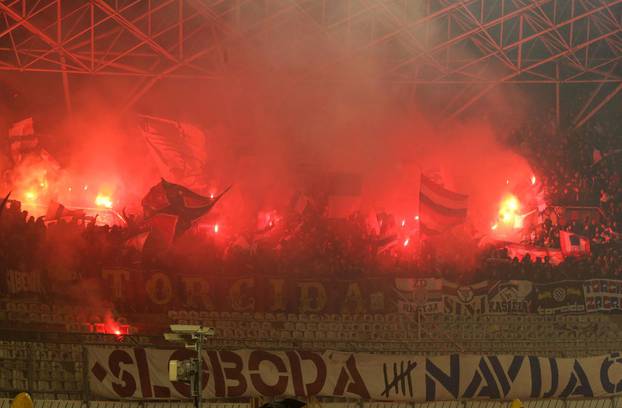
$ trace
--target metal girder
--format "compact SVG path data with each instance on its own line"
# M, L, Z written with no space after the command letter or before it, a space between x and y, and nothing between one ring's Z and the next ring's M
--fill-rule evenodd
M309 64L309 70L294 73L296 80L346 81L351 79L331 76L337 67L369 62L378 68L370 79L415 87L438 84L456 84L455 101L458 107L449 112L451 117L461 114L493 88L506 84L547 87L559 94L560 87L581 85L595 89L585 106L579 108L573 123L580 126L619 94L618 84L622 83L622 64L618 64L622 50L621 20L622 0L264 0L91 0L84 2L53 0L0 2L0 71L61 73L68 111L71 109L69 81L72 75L111 76L129 76L142 78L142 85L129 95L125 107L131 107L159 81L178 78L215 79L231 74L232 67L218 61L218 51L247 44L271 45L265 42L282 27L299 27L301 31L284 37L282 50L273 50L284 54L296 49L294 44L333 43L335 52ZM269 69L288 71L275 60Z
M596 105L593 109L588 112L581 118L575 123L575 127L581 127L601 109L622 90L622 81Z
M216 48L215 44L198 52L188 59L168 68L168 69L159 75L149 79L131 96L123 108L123 112L129 109L159 81L178 70L186 63L192 62L212 52ZM245 30L236 32L236 35L232 38L236 39L242 37L248 33L253 31L265 23L274 19L292 10L296 6L288 5L276 10L271 14L265 17L261 20L250 26Z
M488 85L482 90L475 95L456 111L452 116L457 116L480 99L483 96L496 86L506 81L508 81L525 72L543 65L572 53L590 46L594 43L602 40L610 36L619 34L621 30L618 30L608 33L580 44L572 48L550 56L528 66L519 71L510 74Z
M146 44L165 58L175 63L179 62L177 58L171 54L163 47L147 34L145 33L103 0L91 0L91 2L97 6L107 14L109 15L125 29L138 38L141 42L140 44ZM182 23L178 24L182 27Z
M0 11L17 22L19 26L23 26L29 31L49 46L55 51L59 51L59 54L68 56L78 64L85 68L79 60L65 50L59 42L55 41L39 28L26 18L17 13L6 4L0 3ZM16 26L9 31L13 32Z

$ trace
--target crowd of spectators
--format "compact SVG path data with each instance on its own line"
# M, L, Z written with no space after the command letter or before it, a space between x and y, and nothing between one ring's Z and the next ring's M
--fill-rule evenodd
M464 282L489 279L525 279L545 281L599 277L622 278L622 257L619 226L622 221L622 192L620 174L622 159L613 131L596 128L582 131L558 132L544 139L535 129L525 128L515 134L511 142L541 175L551 207L539 215L539 221L526 230L523 246L560 248L560 229L588 237L591 243L591 254L581 257L569 257L557 266L546 256L529 255L511 259L506 250L497 246L484 247L468 234L458 233L450 238L404 241L404 236L391 236L395 221L387 214L379 215L376 228L370 227L367 216L355 214L346 219L328 219L321 204L309 201L302 212L291 211L265 229L222 239L192 229L165 251L160 247L140 246L134 220L125 228L96 225L95 220L71 218L50 222L31 216L15 201L8 203L0 217L0 270L39 270L51 279L66 281L97 276L102 266L130 266L234 274L258 273L271 274L292 274L297 276L354 277L370 274L393 274L403 276L438 277ZM591 215L565 222L560 211L573 207L593 207Z
M597 123L577 129L557 131L543 129L542 125L534 123L524 126L514 133L511 142L519 153L530 160L532 166L540 171L547 195L547 201L554 206L541 214L541 221L527 232L526 241L533 246L560 248L560 229L587 237L591 244L591 255L579 259L571 258L554 268L542 259L512 259L513 271L519 271L520 275L548 280L552 277L562 277L579 279L585 276L621 278L622 274L622 249L619 245L622 231L619 226L622 221L622 145L615 122L607 124ZM560 221L559 210L570 208L590 207L599 209L588 216L573 217L564 223Z

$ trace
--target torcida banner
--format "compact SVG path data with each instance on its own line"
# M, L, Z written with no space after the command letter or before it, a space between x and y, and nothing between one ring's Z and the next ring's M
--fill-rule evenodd
M580 398L613 396L622 393L622 358L619 353L585 358L557 358L511 355L491 355L483 356L455 354L444 356L391 355L335 352L243 350L232 351L216 350L203 353L203 397L208 398L279 396L320 396L357 398L367 400L434 401L467 399L502 400L544 398ZM90 347L88 369L90 391L95 396L110 399L180 399L189 397L189 385L168 380L168 361L190 358L194 352L184 349L172 350L137 348L118 348Z
M488 315L533 314L545 315L602 312L619 312L622 308L622 280L599 279L587 280L567 280L545 283L522 280L506 280L482 281L466 285L435 278L362 277L350 279L310 279L293 276L236 276L222 277L185 275L183 271L174 274L140 269L105 268L94 282L103 299L114 304L117 310L132 309L142 314L152 314L157 320L171 311L194 312L266 313L333 314L383 314L398 313L405 314ZM20 271L10 269L0 274L0 290L15 299L38 297L41 302L50 302L48 279L41 271ZM64 290L66 286L56 285Z

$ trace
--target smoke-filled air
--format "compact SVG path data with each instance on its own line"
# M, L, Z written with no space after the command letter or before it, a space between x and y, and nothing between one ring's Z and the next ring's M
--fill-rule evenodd
M187 6L187 25L156 31L184 10L160 4L157 12L132 15L129 3L119 13L135 23L131 40L104 15L104 3L93 10L97 28L90 31L96 41L109 41L106 49L77 49L62 69L37 72L2 72L0 111L2 194L6 210L34 230L37 256L17 257L10 262L47 270L52 279L77 285L66 296L98 292L96 278L99 268L110 264L212 275L252 272L338 276L371 273L470 280L482 279L483 259L521 260L528 252L557 265L568 257L553 226L570 222L556 209L561 200L580 200L579 183L594 204L587 214L601 221L610 216L605 208L597 215L598 199L608 198L607 189L596 181L597 162L612 164L616 145L577 137L579 153L568 153L571 144L561 140L579 133L561 132L558 89L555 120L551 118L551 100L507 75L507 64L485 63L472 73L469 67L483 60L481 42L454 38L453 28L417 1L367 8L355 1L365 19L344 5L316 8L312 2L296 2L270 17L257 5L241 6L236 13L208 5ZM505 31L505 48L515 50L516 30ZM388 28L401 18L412 21L394 32ZM538 50L518 61L528 69ZM141 40L128 51L117 50L125 41L136 41ZM200 26L198 20L213 12L222 14ZM87 74L78 73L74 65L92 70ZM555 179L560 172L572 176Z

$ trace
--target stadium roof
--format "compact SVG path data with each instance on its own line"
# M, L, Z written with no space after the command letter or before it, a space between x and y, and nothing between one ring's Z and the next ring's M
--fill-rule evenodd
M590 93L572 121L579 127L616 96L622 88L622 70L619 65L622 54L622 0L158 0L101 0L79 1L57 0L9 0L0 2L0 70L61 73L68 107L71 99L68 83L73 75L138 77L141 81L124 103L125 108L131 107L159 82L174 78L215 79L244 68L236 58L236 48L242 43L269 47L271 39L283 31L289 34L273 48L275 66L287 53L295 53L300 62L315 67L303 80L345 81L336 74L339 64L373 60L379 68L373 72L373 79L401 85L405 90L428 86L453 86L456 94L447 107L447 115L459 115L496 87L506 83L548 87L553 93L559 121L560 87L581 83ZM328 40L340 45L333 52L322 54L300 52L301 43Z

